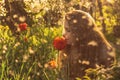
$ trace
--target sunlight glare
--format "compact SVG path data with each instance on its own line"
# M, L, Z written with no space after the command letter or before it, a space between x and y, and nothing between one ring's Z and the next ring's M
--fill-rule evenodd
M114 0L107 0L107 2L112 3L110 4L114 3Z

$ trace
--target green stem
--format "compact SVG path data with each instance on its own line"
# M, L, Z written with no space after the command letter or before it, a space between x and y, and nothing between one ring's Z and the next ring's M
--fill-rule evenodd
M46 78L48 79L46 80L49 80L49 78L44 70L43 69L43 73L44 73Z

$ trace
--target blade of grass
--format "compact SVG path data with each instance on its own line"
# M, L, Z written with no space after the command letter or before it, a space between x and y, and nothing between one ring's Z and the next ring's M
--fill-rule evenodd
M49 80L49 78L46 73L44 69L43 72L47 80Z

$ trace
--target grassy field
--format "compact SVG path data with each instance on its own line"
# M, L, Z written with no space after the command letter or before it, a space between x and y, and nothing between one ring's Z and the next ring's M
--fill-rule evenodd
M57 28L47 28L40 26L35 25L31 27L28 26L26 30L22 31L20 31L20 35L16 36L13 36L8 26L4 26L0 25L0 80L59 80L59 71L58 67L59 67L56 62L58 53L58 51L54 49L53 44L53 39L57 36L61 36L62 26ZM95 69L91 69L87 70L88 75L84 76L85 80L120 80L119 74L120 76L120 69L119 64L117 64L114 68L107 70L101 69L103 68ZM93 75L93 79L90 79L89 76L90 76ZM80 78L76 78L76 80L81 80ZM118 63L119 62L119 57L117 59ZM118 52L119 54L119 50L117 50ZM119 46L118 47L119 49Z
M58 53L58 51L53 48L53 41L54 37L62 35L61 34L61 28L45 28L41 26L39 26L35 25L31 27L27 27L27 29L23 31L20 31L20 35L18 36L13 36L8 26L0 26L0 80L56 80L56 79L58 76L58 69L55 67L52 68L51 64L53 64L49 62L54 61L56 61L56 57Z

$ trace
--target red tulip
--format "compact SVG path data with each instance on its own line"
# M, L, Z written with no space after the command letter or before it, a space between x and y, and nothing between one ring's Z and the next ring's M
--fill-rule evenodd
M19 26L20 31L28 30L27 29L27 23L20 23Z
M55 49L60 50L64 49L66 46L66 39L63 37L56 37L53 42L53 47L54 45Z

